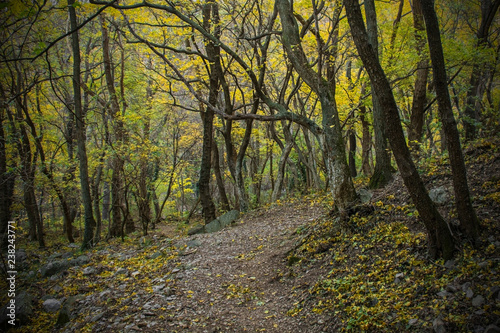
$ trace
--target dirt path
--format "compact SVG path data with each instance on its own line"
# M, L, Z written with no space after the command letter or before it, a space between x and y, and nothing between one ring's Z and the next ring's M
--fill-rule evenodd
M302 204L296 204L276 207L272 209L253 212L244 216L230 227L217 233L198 235L183 239L176 246L190 245L180 257L175 286L176 298L174 313L169 319L168 325L172 331L207 332L229 331L230 332L255 331L278 332L317 332L322 330L311 327L311 322L302 316L290 316L286 313L294 307L294 289L298 280L285 277L289 272L285 261L286 252L293 247L296 237L292 237L297 229L319 216L322 212L320 208Z

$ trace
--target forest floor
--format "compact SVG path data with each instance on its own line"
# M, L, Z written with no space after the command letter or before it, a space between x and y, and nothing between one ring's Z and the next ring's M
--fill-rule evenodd
M348 222L340 225L335 214L328 210L333 204L327 195L312 195L276 203L244 214L232 225L217 233L185 236L186 229L163 223L146 238L139 234L102 244L85 254L89 262L48 277L42 277L42 267L52 261L75 258L83 254L77 249L55 241L45 252L26 245L28 268L21 276L21 287L34 296L34 313L30 322L14 331L25 332L313 332L365 331L374 332L496 332L500 321L500 139L480 140L465 150L474 204L482 225L481 243L474 249L461 237L454 207L450 167L446 160L421 159L419 165L428 189L442 188L449 196L438 207L447 220L459 245L453 261L428 259L424 230L399 176L386 189L373 191L371 200L353 212ZM51 299L71 306L72 320L60 328L56 324L60 310L48 311L44 303ZM357 186L362 187L365 180L356 180Z

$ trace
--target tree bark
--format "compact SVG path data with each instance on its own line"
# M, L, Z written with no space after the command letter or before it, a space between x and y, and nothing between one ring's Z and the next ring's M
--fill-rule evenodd
M202 114L203 120L203 133L202 156L201 164L200 168L199 187L203 215L206 225L216 218L215 207L210 194L211 162L212 148L214 111L208 106ZM209 78L209 103L214 106L216 105L218 96L219 82L214 63L220 55L218 47L212 41L206 40L205 45L207 55L211 60ZM216 3L211 0L207 0L203 7L203 23L205 28L209 31L213 28L215 29L215 35L218 36L219 27L218 26L218 7Z
M361 105L359 115L360 113L360 119L362 126L362 161L361 172L366 176L370 176L371 174L370 159L372 142L371 135L369 127L369 123L366 119L366 107Z
M478 239L480 226L471 201L467 179L467 174L462 151L459 134L453 112L447 82L445 65L438 20L434 8L433 0L421 0L423 13L427 30L427 36L432 64L434 80L438 104L438 109L446 139L446 145L448 149L452 172L452 176L457 210L462 229L471 240L476 243Z
M477 137L478 131L477 124L481 122L479 102L482 98L483 93L482 93L480 88L482 78L484 74L483 65L476 62L473 66L470 80L469 89L466 98L466 104L464 112L465 116L463 123L467 140L471 140ZM477 35L477 49L487 46L489 31L497 11L500 6L500 0L481 0L481 20Z
M225 189L225 186L221 171L219 152L215 139L212 143L213 162L213 167L216 178L217 185L219 193L221 203L221 207L220 207L222 211L229 211L230 207L229 203Z
M77 28L77 18L74 5L76 0L68 0L68 8L71 28L73 32L71 37L73 56L73 81L74 107L76 122L77 154L79 159L80 173L80 180L82 200L84 208L84 236L81 249L86 250L94 246L94 235L95 221L93 216L88 167L88 163L86 150L85 117L82 111L82 99L80 87L80 63L81 65L79 38Z
M348 133L349 143L349 166L351 174L351 177L356 177L357 175L356 164L355 160L356 148L356 136L354 130L350 129Z
M426 92L428 73L429 60L422 51L426 44L423 34L425 33L425 27L420 0L414 0L412 9L415 33L416 45L416 50L419 55L420 60L417 66L416 78L414 86L414 91L410 119L410 123L408 133L408 139L411 148L417 150L422 142L424 118L426 103Z
M389 83L372 47L369 42L359 5L358 0L344 0L349 25L357 49L370 77L376 95L385 111L386 129L397 164L406 187L427 230L429 246L429 252L432 257L437 257L441 256L446 259L452 258L455 249L454 240L448 225L436 208L429 196L414 164L407 146L400 120L397 106Z
M369 188L381 188L388 184L393 179L391 161L387 144L387 140L384 123L384 112L375 93L372 93L373 114L373 128L375 143L375 168L369 182ZM366 0L364 4L367 26L367 30L368 40L371 45L378 62L379 57L378 52L378 38L376 12L374 0ZM371 82L371 86L372 92L374 91L373 82Z

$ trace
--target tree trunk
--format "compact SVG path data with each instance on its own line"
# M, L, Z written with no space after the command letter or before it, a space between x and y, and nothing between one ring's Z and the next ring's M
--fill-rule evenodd
M245 186L243 175L243 161L248 147L250 143L251 134L252 132L253 120L250 119L246 121L246 127L244 136L237 156L236 163L236 183L238 192L239 202L239 208L241 212L245 212L249 209L249 204L248 195ZM254 109L256 111L251 113L256 113L257 107L254 103ZM255 102L258 103L258 101Z
M219 155L219 151L215 139L212 143L213 162L213 167L216 178L217 185L219 193L221 204L221 211L229 211L230 209L229 201L228 200L223 179L221 172L220 160Z
M203 133L202 156L200 169L199 186L203 215L206 225L216 218L215 207L210 194L211 163L213 132L213 127L214 111L208 106L202 114L203 120ZM214 106L217 102L219 82L214 63L220 55L219 51L219 47L215 45L212 41L206 40L205 45L207 56L211 59L209 81L209 103ZM215 34L217 37L220 30L218 24L218 8L217 4L210 0L208 0L203 7L203 21L205 29L215 28Z
M427 30L427 35L433 70L434 81L437 97L438 105L438 109L446 139L446 143L449 153L454 189L457 210L462 229L475 244L478 239L480 226L473 207L470 196L467 179L467 173L465 165L456 122L453 113L447 82L444 58L441 40L438 20L434 8L433 0L421 0L422 4L423 13Z
M430 255L435 258L441 256L446 259L452 258L455 249L454 240L448 225L436 208L429 196L414 164L407 146L400 120L397 106L389 83L372 47L369 42L359 5L358 0L344 0L346 13L353 38L360 56L373 84L374 91L385 111L386 129L397 164L404 182L416 207L420 217L427 229Z
M104 181L103 184L103 188L102 209L102 220L107 221L109 222L110 216L110 206L111 202L110 191L110 185L108 181Z
M482 98L482 93L480 93L480 85L484 73L483 66L484 65L476 62L473 66L470 80L469 89L467 93L466 100L464 123L463 123L467 140L471 140L477 137L477 124L481 122L479 102ZM489 31L497 11L500 5L500 0L481 0L481 20L477 35L477 49L487 46Z
M362 126L362 161L361 172L366 176L370 176L371 174L370 159L370 155L372 143L371 135L368 122L365 117L366 113L366 107L361 105L359 115L360 113L360 119Z
M80 179L82 202L84 207L85 225L84 236L82 244L82 250L86 250L90 248L94 245L94 234L95 222L92 209L92 200L90 190L90 185L88 173L88 163L86 150L85 117L82 111L82 100L80 86L80 63L81 65L80 55L79 36L78 36L76 11L74 5L76 0L68 0L68 8L70 19L71 30L75 32L72 33L73 69L73 77L74 107L76 122L77 154L79 159L80 173Z
M408 138L410 146L413 150L418 150L422 140L424 119L426 103L426 92L428 72L429 61L422 51L426 44L425 38L423 36L425 29L424 22L420 0L414 0L412 9L416 43L416 50L420 58L420 60L417 66L416 78L414 86L414 91L410 119L410 123L408 131Z
M281 196L283 188L284 179L286 163L289 155L293 147L292 138L290 134L290 128L291 122L286 123L286 121L282 121L283 130L286 142L284 147L282 149L282 153L278 165L278 169L277 176L274 189L272 195L272 202L277 201Z
M351 174L351 177L356 177L357 175L356 164L355 160L356 148L356 137L355 133L353 129L350 129L348 133L349 141L349 166Z
M369 187L374 189L384 187L393 179L391 161L387 145L387 140L384 123L384 112L374 91L374 83L371 81L373 112L373 128L375 143L375 168L370 179ZM371 45L377 59L379 59L378 52L378 38L376 12L374 0L366 0L364 4L367 24L367 30L368 40Z
M100 186L102 175L104 159L102 154L99 162L100 162L97 168L95 177L92 186L92 190L94 210L96 218L96 228L94 238L94 244L96 244L100 241L101 237L102 223L102 218L100 208Z

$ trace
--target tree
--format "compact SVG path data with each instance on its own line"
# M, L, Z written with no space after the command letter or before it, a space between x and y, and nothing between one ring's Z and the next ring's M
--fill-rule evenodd
M422 4L422 10L425 20L428 42L432 64L434 81L437 96L438 108L446 139L446 144L448 148L452 174L456 204L459 219L463 230L472 241L476 244L479 234L479 223L472 205L468 186L467 175L459 134L453 112L448 88L444 58L440 35L438 19L434 9L433 0L420 0Z
M436 208L429 196L414 164L404 137L397 106L390 85L369 41L359 5L358 0L344 0L346 12L352 36L359 54L370 77L376 95L385 111L386 131L401 175L421 219L427 229L430 255L436 257L441 256L446 259L452 258L455 249L454 240L448 225Z
M423 51L426 44L424 35L425 31L424 22L420 0L414 0L412 9L415 33L416 46L416 50L420 58L417 67L417 76L415 80L413 97L408 135L410 147L418 149L419 145L422 141L424 118L426 103L426 92L429 62L428 58Z
M80 180L82 200L84 208L84 236L82 244L82 251L93 247L95 222L92 209L92 201L90 189L87 154L86 150L85 117L82 111L82 101L80 85L80 76L81 78L80 66L81 62L80 57L80 49L78 32L77 27L77 19L75 7L75 0L68 0L68 9L69 13L71 30L73 31L71 35L71 40L73 55L73 81L74 107L76 122L77 154L78 154L80 170Z
M369 188L380 188L385 186L393 179L391 161L387 144L387 139L384 126L384 112L377 98L376 94L372 93L373 115L373 128L375 143L375 168L370 179ZM376 12L374 0L366 0L364 4L367 26L368 39L378 60L379 57L378 46L378 38ZM372 81L372 92L374 89Z
M465 110L464 112L466 116L464 123L465 132L467 141L477 137L477 126L481 121L480 113L478 100L482 99L481 79L483 81L484 71L480 63L475 62L472 69L470 80L470 84L467 93ZM481 21L476 35L477 41L477 49L483 48L487 46L488 42L489 31L497 11L500 6L500 0L481 0Z

